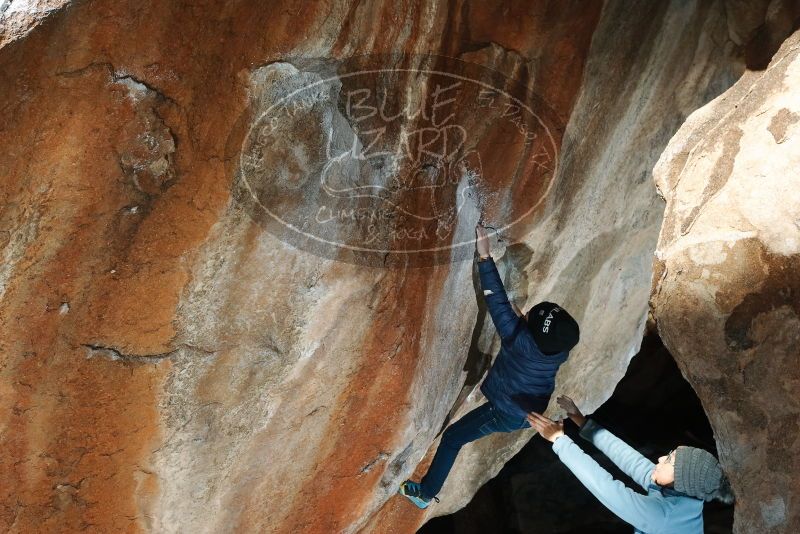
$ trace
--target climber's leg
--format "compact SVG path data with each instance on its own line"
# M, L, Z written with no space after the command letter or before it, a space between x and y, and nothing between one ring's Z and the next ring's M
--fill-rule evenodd
M420 482L423 495L429 498L433 498L438 494L448 475L462 446L494 432L508 430L501 421L496 418L494 409L490 403L486 402L468 413L446 429L427 473Z

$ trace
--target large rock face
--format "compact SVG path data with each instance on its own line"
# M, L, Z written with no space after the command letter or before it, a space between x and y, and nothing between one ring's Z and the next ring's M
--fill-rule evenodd
M738 532L799 532L800 523L797 482L800 402L800 219L800 36L798 32L785 42L765 71L747 72L730 90L690 116L670 143L656 167L657 185L667 201L664 225L659 239L652 308L662 337L700 397L714 429L721 460L737 492L736 525Z
M631 357L637 352L647 316L649 289L639 284L651 278L654 245L661 224L663 205L652 187L651 169L672 135L688 114L730 86L739 74L740 65L731 63L732 43L726 48L715 45L726 40L727 28L721 5L689 6L648 3L638 5L632 18L629 3L609 3L604 9L593 36L580 93L565 133L557 182L533 230L522 242L507 249L509 285L518 291L527 289L527 306L547 298L563 304L580 322L582 341L559 372L557 390L568 393L590 412L607 400L613 390L605 381L619 382ZM429 515L447 514L465 505L469 497L462 488L481 486L533 435L531 430L513 438L496 434L462 450L442 493L444 500L430 509ZM372 522L378 532L408 516L404 503L390 502ZM454 417L459 417L484 400L475 390ZM417 472L424 472L435 446Z
M653 164L687 115L730 87L743 70L742 47L775 9L734 17L722 2L452 2L342 1L303 5L283 1L176 4L117 1L84 2L3 2L0 47L0 247L0 404L0 493L2 529L12 531L299 532L412 531L427 517L393 495L399 482L426 465L442 424L483 402L476 387L499 343L480 297L471 257L472 228L480 215L500 231L493 252L517 304L524 309L544 298L561 301L582 324L582 343L559 374L559 386L591 410L608 397L638 346L648 309L652 260L664 207L650 180ZM489 437L465 448L433 514L455 511L532 435L523 432ZM792 117L779 115L773 130L791 135ZM736 338L748 355L760 329ZM745 308L767 305L756 295L733 321L748 321ZM786 250L764 249L779 266Z

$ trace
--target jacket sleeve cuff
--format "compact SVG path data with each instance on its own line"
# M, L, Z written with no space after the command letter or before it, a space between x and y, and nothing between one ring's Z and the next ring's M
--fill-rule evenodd
M570 437L565 434L563 434L556 439L553 443L552 448L556 454L560 454L562 450L569 446L570 444L574 443Z
M602 427L592 419L589 417L581 428L579 434L582 438L590 442L592 441L592 437L594 433Z
M494 259L491 255L489 258L483 261L477 261L479 271L484 272L489 270L493 267L496 267L494 263Z

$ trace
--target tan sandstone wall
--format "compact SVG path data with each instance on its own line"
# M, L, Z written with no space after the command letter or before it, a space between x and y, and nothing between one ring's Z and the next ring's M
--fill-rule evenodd
M796 506L800 395L800 212L800 33L788 38L765 71L747 72L731 89L690 116L667 147L656 168L657 185L668 203L659 242L653 292L653 311L661 336L700 397L714 430L721 461L736 491L735 528L737 532L798 532L800 517Z

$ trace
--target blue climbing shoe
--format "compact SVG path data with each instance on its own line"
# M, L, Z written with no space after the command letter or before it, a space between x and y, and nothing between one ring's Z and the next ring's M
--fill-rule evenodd
M423 509L427 508L430 503L431 499L422 494L421 487L419 483L410 480L406 480L399 486L398 493L406 497L419 508ZM440 502L437 497L432 497L436 502Z

